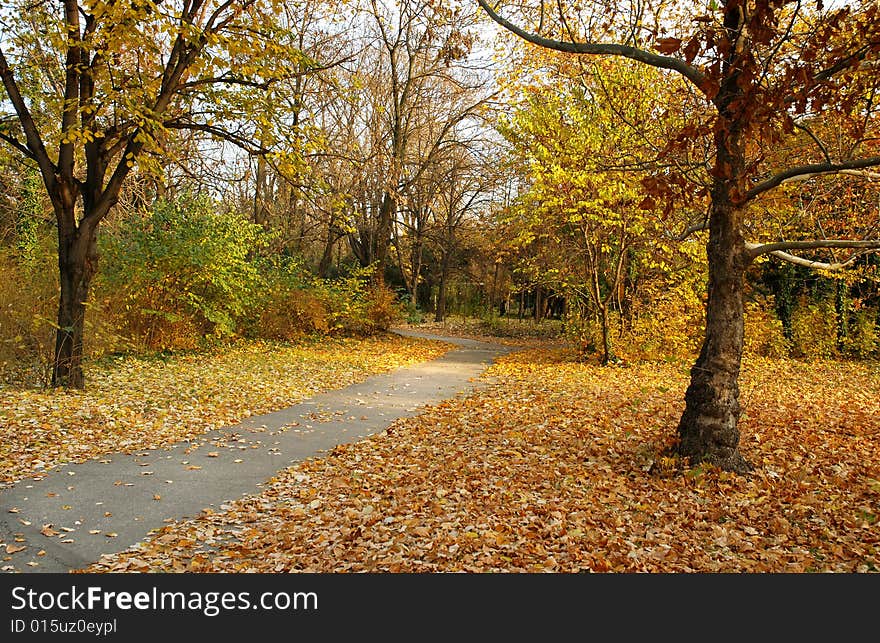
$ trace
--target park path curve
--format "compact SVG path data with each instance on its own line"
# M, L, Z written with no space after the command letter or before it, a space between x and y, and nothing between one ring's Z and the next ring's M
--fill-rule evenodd
M341 444L357 441L387 428L396 419L417 414L421 409L483 384L476 379L497 357L513 350L502 345L400 329L398 334L446 341L457 346L437 359L369 377L360 383L316 395L291 407L242 421L166 448L106 455L80 464L65 464L40 478L27 478L0 492L0 566L5 572L62 573L85 567L105 554L124 551L170 520L193 517L206 508L220 509L222 505L245 495L259 492L262 484L284 468Z

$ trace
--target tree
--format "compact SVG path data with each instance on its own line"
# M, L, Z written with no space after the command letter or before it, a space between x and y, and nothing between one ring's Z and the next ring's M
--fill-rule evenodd
M661 220L656 211L640 208L640 181L654 165L653 142L660 134L631 129L627 124L651 120L646 117L660 100L664 78L618 61L599 61L585 69L570 65L555 52L530 52L529 69L542 71L530 73L522 89L525 98L509 118L502 118L500 129L510 141L528 189L520 195L519 202L502 216L513 242L530 248L520 264L533 282L567 294L590 309L600 324L603 365L614 361L610 324L615 307L622 320L627 298L627 284L662 268L672 249L668 240L663 238Z
M174 129L192 129L261 151L247 136L214 123L217 92L224 88L262 89L287 72L285 62L291 59L273 22L273 0L178 0L170 2L105 2L101 0L66 0L52 4L15 1L0 35L0 78L15 115L4 115L0 139L37 167L52 205L57 227L60 290L52 383L57 386L83 387L82 363L84 321L91 282L97 268L97 235L100 224L116 204L125 181L135 170L160 172L163 147Z
M579 55L625 57L678 75L688 90L702 94L707 110L693 115L678 140L703 139L711 151L708 186L694 186L694 196L706 196L709 202L706 220L698 221L687 231L707 230L708 283L705 337L685 395L685 409L678 424L677 454L693 463L706 462L731 471L746 472L752 467L739 451L739 379L744 335L743 289L745 272L754 259L768 254L787 261L804 261L793 252L829 248L869 249L880 247L879 241L866 239L818 239L798 241L747 242L748 222L761 198L787 182L860 172L880 164L877 97L880 93L880 6L869 0L827 10L819 0L814 8L795 0L714 0L706 7L701 3L640 3L631 11L603 2L584 2L571 9L558 3L553 16L520 4L523 27L503 16L485 0L477 1L493 21L536 46ZM834 157L809 124L830 114L846 122L847 147ZM779 166L764 151L794 142L796 132L811 131L808 161ZM671 175L660 175L648 184L652 198L670 198ZM813 267L840 268L844 262L819 261Z
M377 37L377 62L373 72L378 82L375 110L376 135L381 137L376 146L379 157L384 161L381 200L376 209L376 226L373 232L371 259L377 263L377 275L381 280L387 261L392 231L406 186L419 178L430 166L435 155L440 153L457 125L470 116L486 99L479 95L480 80L465 75L463 63L472 47L474 14L424 0L404 0L396 7L381 6L376 0L370 0L370 14ZM424 138L424 124L432 120L437 124L429 141Z

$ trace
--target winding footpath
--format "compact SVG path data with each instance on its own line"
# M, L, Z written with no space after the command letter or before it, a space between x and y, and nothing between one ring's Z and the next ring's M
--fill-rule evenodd
M224 504L251 493L258 493L262 484L284 468L342 444L357 441L387 428L396 419L417 414L422 407L435 404L483 384L476 379L497 357L513 350L502 345L403 330L398 334L445 341L458 346L438 359L367 378L361 383L319 394L294 406L247 420L168 447L129 454L112 454L80 464L64 464L40 479L26 479L0 492L0 555L3 572L64 573L85 567L105 554L124 551L170 520L193 517L205 509L221 510Z

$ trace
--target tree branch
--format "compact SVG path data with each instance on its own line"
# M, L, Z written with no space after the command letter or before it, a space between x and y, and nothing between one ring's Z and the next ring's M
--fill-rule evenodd
M771 254L788 250L803 250L829 248L853 248L875 250L880 250L880 240L818 240L779 242L763 244L746 243L746 247L749 257L753 259L763 254Z
M0 131L0 139L6 142L17 150L26 158L36 161L36 157L31 150L28 149L26 145L23 144L15 138Z
M855 254L845 261L838 263L831 263L811 260L778 250L766 254L768 254L785 262L815 270L842 271L851 265L857 259L865 254L864 252ZM746 244L748 248L754 244Z
M181 130L198 131L204 132L233 144L245 151L252 156L256 156L268 153L271 150L261 145L255 145L253 140L218 127L201 123L197 123L175 119L175 120L166 121L163 125L168 128Z
M679 234L674 237L673 240L678 241L684 241L692 234L696 232L709 229L709 225L708 221L703 221L703 222L689 226L683 231Z
M49 157L32 116L21 94L12 72L9 67L2 49L0 47L0 75L7 95L18 117L19 122L25 134L27 148L39 167L44 181L51 194L56 182L54 165Z
M701 90L705 92L706 77L701 71L680 59L653 53L635 47L617 44L605 43L570 42L551 39L526 31L499 15L488 5L487 0L476 0L493 21L530 43L546 48L566 53L610 55L631 59L654 67L672 70L678 73L688 80Z
M837 163L822 163L806 165L788 169L773 176L759 183L749 190L741 199L741 204L753 199L759 195L788 181L803 180L816 176L833 174L852 173L848 171L880 166L880 156L877 156Z

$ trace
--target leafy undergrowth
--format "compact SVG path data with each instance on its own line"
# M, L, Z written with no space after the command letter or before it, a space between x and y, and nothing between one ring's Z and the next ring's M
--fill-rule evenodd
M127 357L105 362L89 369L85 391L49 391L0 385L0 487L30 475L39 475L64 462L80 462L105 453L162 447L256 415L293 405L316 393L361 381L370 375L440 356L452 346L441 343L389 335L362 339L334 338L294 345L264 342L248 342L210 352L181 354L170 357Z
M757 468L747 478L700 466L676 472L661 454L671 441L687 379L687 368L658 364L605 368L571 362L561 351L533 350L510 354L489 371L491 385L466 397L451 400L361 442L336 448L324 459L310 459L279 474L264 491L188 521L169 524L125 553L105 557L85 571L226 572L582 572L877 572L880 568L880 375L877 365L749 360L743 373L742 451Z

